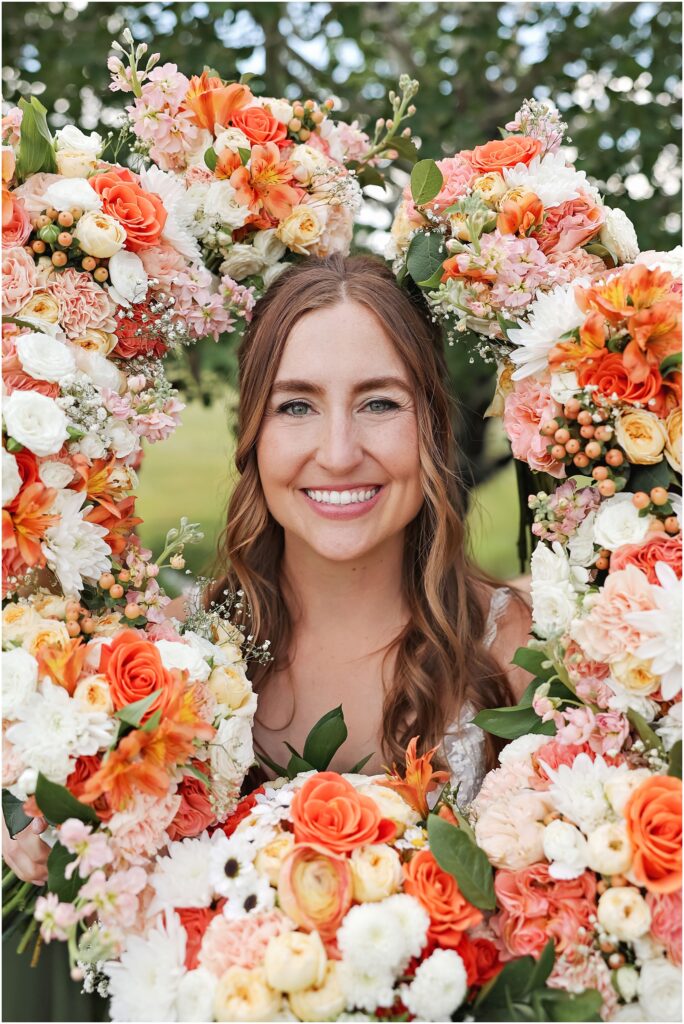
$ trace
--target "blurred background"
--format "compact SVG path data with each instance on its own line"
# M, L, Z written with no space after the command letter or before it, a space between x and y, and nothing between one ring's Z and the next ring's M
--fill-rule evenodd
M602 190L608 205L622 208L635 224L642 249L669 249L680 241L681 4L648 2L306 3L94 3L3 3L3 92L5 106L14 105L22 95L39 95L54 129L69 122L104 134L119 123L126 98L108 91L107 57L112 42L128 24L134 36L190 76L209 64L226 79L253 72L250 88L257 94L299 99L338 96L342 120L359 114L362 122L388 115L387 94L403 71L421 82L413 131L421 143L421 155L437 158L494 138L527 96L553 99L569 126L570 154ZM196 573L208 570L231 486L236 336L192 352L192 366L177 364L171 370L190 398L183 425L169 442L148 449L141 472L138 514L143 517L142 540L158 552L166 532L182 514L203 524L205 541L188 552L188 566ZM474 486L470 513L474 552L482 566L502 579L517 574L518 501L515 470L498 422L482 419L493 389L492 369L456 346L448 351L453 390L461 406L460 446ZM382 253L395 205L409 172L398 167L386 192L371 186L354 241L357 249ZM168 589L176 590L182 579L165 579Z

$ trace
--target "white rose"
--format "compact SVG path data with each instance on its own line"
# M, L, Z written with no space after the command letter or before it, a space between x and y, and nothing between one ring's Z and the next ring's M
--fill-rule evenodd
M91 211L84 214L77 223L74 233L81 249L88 254L97 258L108 258L113 256L122 249L126 239L126 232L122 225L111 215L97 211Z
M177 1021L211 1021L213 1004L217 980L213 973L201 967L184 974L179 983L176 998Z
M680 244L670 251L666 252L651 250L641 252L633 262L645 265L651 270L658 269L667 271L673 275L676 279L681 279L683 271L684 251Z
M284 992L296 992L320 985L324 981L327 958L325 949L317 931L309 933L295 931L283 933L272 938L267 946L263 963L267 982L273 989Z
M599 241L617 257L619 263L632 263L640 252L636 232L630 219L620 208L603 207L605 218L599 236Z
M555 583L544 581L533 581L531 587L534 627L537 634L545 639L554 638L564 633L569 626L575 614L577 606L577 598L571 584L567 581Z
M72 150L63 150L56 153L57 172L66 179L85 178L97 170L98 160L97 156L86 151Z
M287 262L280 262L266 268L262 275L265 289L269 288L292 264Z
M9 651L2 652L2 676L3 716L7 719L12 719L16 717L18 712L36 690L38 678L38 663L33 656L21 648L16 648Z
M204 213L213 220L218 221L232 229L242 227L246 222L250 214L249 208L239 203L236 198L237 192L228 180L220 180L211 183L207 192L204 203Z
M39 476L41 481L46 487L58 489L64 489L73 480L74 474L73 466L56 460L42 463L39 468Z
M650 1021L676 1022L682 1020L682 994L681 969L666 959L662 958L650 961L642 966L638 986L639 1001L646 1014L646 1019Z
M568 551L571 564L586 567L590 566L596 561L596 554L594 544L594 526L595 512L590 512L568 542Z
M287 251L286 246L277 238L275 229L272 228L258 231L252 240L252 244L256 252L262 259L265 265L269 267L277 263Z
M120 394L125 390L126 382L125 374L111 361L95 350L89 350L75 345L72 350L79 370L87 376L100 389L105 388Z
M11 503L16 497L20 490L22 485L22 478L19 472L16 460L12 454L4 448L2 450L2 503L4 507Z
M354 849L349 861L352 874L353 890L354 899L360 903L381 901L399 890L402 876L401 862L398 854L393 848L385 844L373 844Z
M55 182L49 186L43 196L43 201L46 207L51 206L60 211L77 207L85 212L102 209L102 199L85 178L69 178Z
M327 172L330 165L326 156L320 151L311 146L305 144L294 147L289 159L295 165L294 176L302 185L308 185L314 175Z
M74 373L76 366L74 357L66 346L45 334L32 332L16 337L16 347L17 355L24 371L34 379L52 382L57 382L67 375Z
M615 823L607 822L599 826L589 834L587 848L587 864L594 871L607 876L626 873L630 868L632 861L632 852L631 845L624 822Z
M508 743L501 751L498 756L499 765L509 765L518 762L530 763L531 757L544 743L548 742L548 738L540 734L530 734L519 737Z
M210 667L200 653L191 646L185 643L165 640L160 640L155 642L165 669L177 669L187 672L191 682L206 681L210 673Z
M137 254L126 250L121 250L111 258L108 266L110 283L109 294L117 304L125 306L142 302L147 295L148 277L141 259Z
M587 843L585 838L575 826L567 822L559 820L555 820L545 827L543 838L543 846L544 854L551 863L549 869L549 875L554 878L566 880L577 878L583 873L587 866Z
M220 274L226 274L238 282L246 277L261 273L264 267L264 260L254 249L253 245L242 243L237 243L230 248L226 257L220 266Z
M185 153L186 162L188 166L198 166L206 170L206 163L204 159L204 155L207 149L213 146L213 134L206 129L199 129L198 134L191 146Z
M369 783L359 787L359 793L372 799L378 808L383 818L388 818L395 823L398 837L402 835L407 828L416 824L420 819L420 815L395 791L385 786L375 783Z
M219 157L227 148L234 153L237 153L239 149L251 150L251 143L243 131L235 127L229 127L220 132L213 143L213 149Z
M626 804L632 794L652 773L646 768L639 768L626 773L614 774L604 781L604 792L609 803L617 815L622 815Z
M682 703L678 702L671 707L666 715L658 721L655 727L656 732L663 743L665 750L669 752L673 747L676 742L682 739Z
M68 150L75 150L97 156L101 152L103 145L103 138L96 132L86 134L74 125L68 125L56 131L55 136L55 143L57 152Z
M15 441L27 448L34 454L40 456L55 454L69 437L66 416L54 400L35 391L17 391L5 399L3 413L7 432Z
M616 971L615 977L615 981L618 992L626 1002L630 1002L634 1000L637 995L639 975L636 969L631 965L625 965Z
M236 716L221 721L210 745L210 758L213 776L228 784L240 780L254 761L251 726L250 720L242 717Z
M290 994L289 999L290 1007L299 1020L312 1022L334 1020L338 1018L346 1006L346 1000L341 987L339 977L339 964L335 961L328 961L323 981L316 987Z
M599 899L597 910L598 921L608 933L621 941L630 941L646 934L651 926L651 913L645 900L638 890L630 886L610 887Z
M639 544L650 530L651 516L640 517L639 512L632 503L632 493L622 492L606 500L600 507L596 515L594 526L595 543L611 552L626 544Z
M137 434L128 427L124 421L114 420L108 426L108 437L109 445L117 458L124 459L140 448L140 440Z
M104 457L107 450L107 446L102 438L92 433L89 433L78 441L75 447L78 453L85 455L88 459L93 460Z

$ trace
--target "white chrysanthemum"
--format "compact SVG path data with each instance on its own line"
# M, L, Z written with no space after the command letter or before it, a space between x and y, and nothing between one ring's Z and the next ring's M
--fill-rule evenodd
M187 189L185 195L185 208L187 212L189 228L194 237L202 239L208 234L213 225L212 219L205 214L204 206L210 186L208 182L196 182Z
M149 914L153 915L162 910L176 906L181 899L183 907L193 907L204 908L210 905L213 895L213 889L210 879L210 863L211 841L205 832L201 837L172 842L168 846L167 855L156 859L155 869L149 880L155 894L149 909Z
M105 963L103 970L110 980L110 1017L117 1021L173 1021L178 1019L175 1006L185 969L186 933L177 915L167 912L164 919L159 919L156 925L144 938L136 935L131 935L119 963Z
M256 852L242 837L235 834L227 838L223 832L217 832L208 854L209 882L215 894L227 897L235 893L245 879L247 884L255 877L253 863Z
M556 810L560 812L565 818L574 823L587 835L606 821L617 820L605 792L605 783L628 772L627 766L610 767L600 755L593 760L586 753L581 753L575 759L572 765L561 765L555 770L544 764L544 768L551 780L548 796Z
M652 521L650 516L639 517L639 512L632 502L633 494L629 492L621 492L603 502L597 512L594 522L594 538L597 545L612 552L625 544L639 544L649 531Z
M576 303L574 295L574 287L569 285L557 285L547 293L539 293L529 308L529 322L520 327L509 330L509 339L519 347L511 353L511 360L515 363L517 368L512 375L512 379L517 380L536 374L540 374L548 369L548 360L550 351L561 339L564 334L575 329L583 323L585 316Z
M83 588L85 581L94 583L102 573L108 572L111 566L111 550L104 539L108 532L106 528L83 520L83 514L90 506L80 509L84 493L65 490L58 493L51 511L59 513L59 522L46 531L46 540L41 546L49 567L57 576L66 596L77 595Z
M544 828L543 843L544 856L550 861L549 874L553 878L567 880L579 877L587 867L587 841L580 831L569 822L554 820Z
M21 648L16 648L2 653L2 685L3 717L8 720L15 719L26 703L36 691L38 679L38 663L33 656Z
M605 218L599 236L599 241L609 249L617 258L619 263L632 263L639 254L638 240L633 224L625 212L618 208L603 207Z
M511 168L503 168L503 176L509 188L522 187L537 194L546 209L557 206L566 201L578 198L582 193L598 200L598 192L587 179L586 172L578 170L568 163L562 152L548 153L541 157L536 157L527 165L520 163Z
M22 486L22 478L19 472L17 462L14 456L3 447L2 450L2 503L4 507L11 503L17 496Z
M394 988L394 977L393 973L380 967L376 970L365 968L356 969L343 961L339 964L338 975L341 989L349 1009L358 1008L372 1013L379 1007L389 1007L394 1003L396 996Z
M461 956L455 950L437 949L417 969L412 984L402 987L402 1000L413 1017L418 1020L429 1021L447 1021L464 1001L467 991L467 973Z
M625 616L627 623L637 627L644 635L644 640L635 651L638 657L651 661L651 670L662 677L661 690L664 700L672 701L681 689L682 645L682 582L671 567L661 561L654 566L660 586L651 586L651 593L657 606L654 610L632 612Z
M159 640L154 643L158 650L164 667L170 670L175 669L186 671L191 682L205 681L209 676L211 670L204 658L195 648L183 642L177 641Z
M387 911L393 914L397 922L397 926L403 933L408 958L418 957L422 951L427 941L427 934L430 922L428 913L418 900L406 893L400 893L388 897L383 903Z
M684 250L680 244L670 251L666 252L651 250L641 252L636 258L634 262L638 264L644 264L649 270L658 269L670 272L676 279L682 279L684 264Z
M16 337L16 351L24 372L34 379L52 382L58 382L67 376L75 372L76 366L74 358L66 345L42 333L32 332Z
M193 1021L204 1022L213 1020L213 1006L214 996L217 984L217 979L213 973L201 967L184 974L179 983L176 1001L176 1020L186 1022Z
M666 715L658 721L654 727L667 751L671 750L677 741L682 740L682 703L678 702L671 707Z
M142 188L157 195L161 200L168 216L160 239L170 245L183 256L194 262L200 263L202 259L197 242L190 229L191 215L186 203L186 191L179 178L152 165L140 171L140 183Z
M337 941L343 960L355 971L390 972L397 976L412 957L418 954L424 945L427 926L415 908L404 903L405 896L400 894L381 901L353 906L345 917L337 933ZM414 925L418 926L417 933L411 930Z

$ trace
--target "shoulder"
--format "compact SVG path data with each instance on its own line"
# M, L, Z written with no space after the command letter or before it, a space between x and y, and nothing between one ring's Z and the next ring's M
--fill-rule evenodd
M489 588L488 601L487 623L484 640L505 671L517 702L533 677L523 669L511 663L517 649L526 645L529 639L532 623L532 617L528 598L524 586L508 585L497 588Z
M181 622L185 621L188 615L189 607L188 609L187 598L184 594L172 600L163 610L166 618L174 618Z

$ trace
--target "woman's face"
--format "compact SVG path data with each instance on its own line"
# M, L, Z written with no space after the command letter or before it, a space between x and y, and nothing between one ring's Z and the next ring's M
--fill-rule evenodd
M348 300L331 307L311 312L298 321L287 340L268 403L257 446L258 467L267 505L275 520L283 527L289 545L308 547L324 559L341 562L358 559L396 539L419 512L422 502L416 409L407 370L379 322L366 307Z

